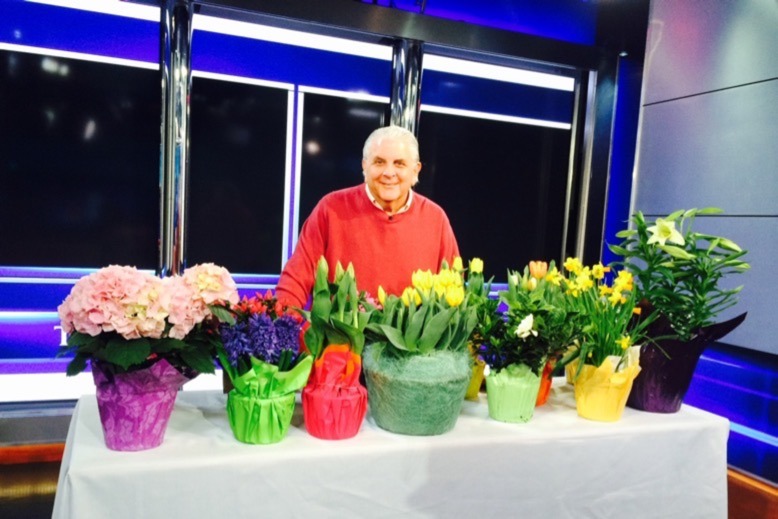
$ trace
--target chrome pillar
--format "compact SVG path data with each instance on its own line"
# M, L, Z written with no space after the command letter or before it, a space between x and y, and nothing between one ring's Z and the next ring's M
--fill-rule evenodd
M393 50L392 80L390 105L391 111L390 124L403 127L417 135L420 107L420 97L423 49L422 42L404 39L396 41Z
M186 210L189 158L189 95L191 88L191 49L193 5L187 0L163 0L161 7L160 42L160 65L162 89L161 144L160 157L160 180L161 212L158 272L161 276L175 275L183 271L185 258Z

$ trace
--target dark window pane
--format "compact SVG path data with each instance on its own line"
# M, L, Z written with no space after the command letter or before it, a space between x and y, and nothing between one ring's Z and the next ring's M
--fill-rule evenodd
M98 267L113 263L134 265L143 268L155 268L157 260L160 116L159 72L152 70L16 52L0 51L0 241L0 264L25 266Z
M324 95L305 94L303 131L299 218L300 228L322 196L332 191L364 182L361 165L362 151L365 140L372 131L384 124L386 105L369 101L360 101Z
M196 77L193 81L191 101L191 160L187 264L213 262L224 266L234 273L278 273L281 267L288 91L279 89Z
M440 204L448 213L464 259L479 256L484 260L486 277L494 275L495 281L506 282L506 268L518 269L534 259L557 259L561 254L561 248L570 139L570 131L427 112L422 112L419 139L423 166L417 190Z

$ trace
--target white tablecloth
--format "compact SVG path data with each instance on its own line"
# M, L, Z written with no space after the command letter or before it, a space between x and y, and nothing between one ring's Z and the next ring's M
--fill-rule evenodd
M728 420L685 405L677 415L653 414L627 409L619 423L599 423L577 417L571 387L556 378L550 398L528 424L507 424L488 419L486 401L466 402L454 430L438 437L409 437L380 430L369 415L356 438L338 441L319 440L306 434L299 405L287 437L280 444L252 446L236 442L227 423L224 395L217 391L180 392L163 444L154 450L128 453L111 451L105 448L94 395L83 397L77 404L68 435L55 502L54 518L97 519L145 518L347 518L416 517L517 518L727 518L726 451Z

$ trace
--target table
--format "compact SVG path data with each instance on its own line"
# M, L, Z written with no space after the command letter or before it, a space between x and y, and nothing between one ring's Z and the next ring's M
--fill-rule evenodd
M74 411L62 464L53 517L82 519L246 517L359 518L410 517L445 518L517 517L530 518L727 518L726 447L729 427L726 419L686 405L676 414L664 415L626 409L620 422L604 423L584 420L576 415L572 387L555 378L549 402L526 424L506 424L489 419L484 395L479 402L466 402L454 430L438 437L396 436L377 427L369 414L356 438L338 441L319 440L306 434L299 403L287 438L275 445L240 444L233 437L226 418L226 396L216 391L179 392L163 445L155 449L138 452L114 452L105 448L94 395L81 397Z

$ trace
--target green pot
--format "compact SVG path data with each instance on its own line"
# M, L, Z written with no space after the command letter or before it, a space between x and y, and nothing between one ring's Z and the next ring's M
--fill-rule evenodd
M523 364L518 365L512 364L495 373L491 373L486 377L487 397L489 416L495 420L513 423L526 423L532 418L541 381L540 377L527 366Z
M230 426L236 439L242 442L252 444L267 444L276 443L282 440L286 434L291 423L295 405L295 392L289 393L278 397L265 399L252 396L243 396L234 389L228 393L227 404L227 412Z
M392 432L409 435L437 435L453 429L463 405L465 395L472 372L469 352L435 351L427 355L409 355L398 357L384 354L385 345L380 343L367 346L363 355L363 366L365 371L371 415L379 427Z

